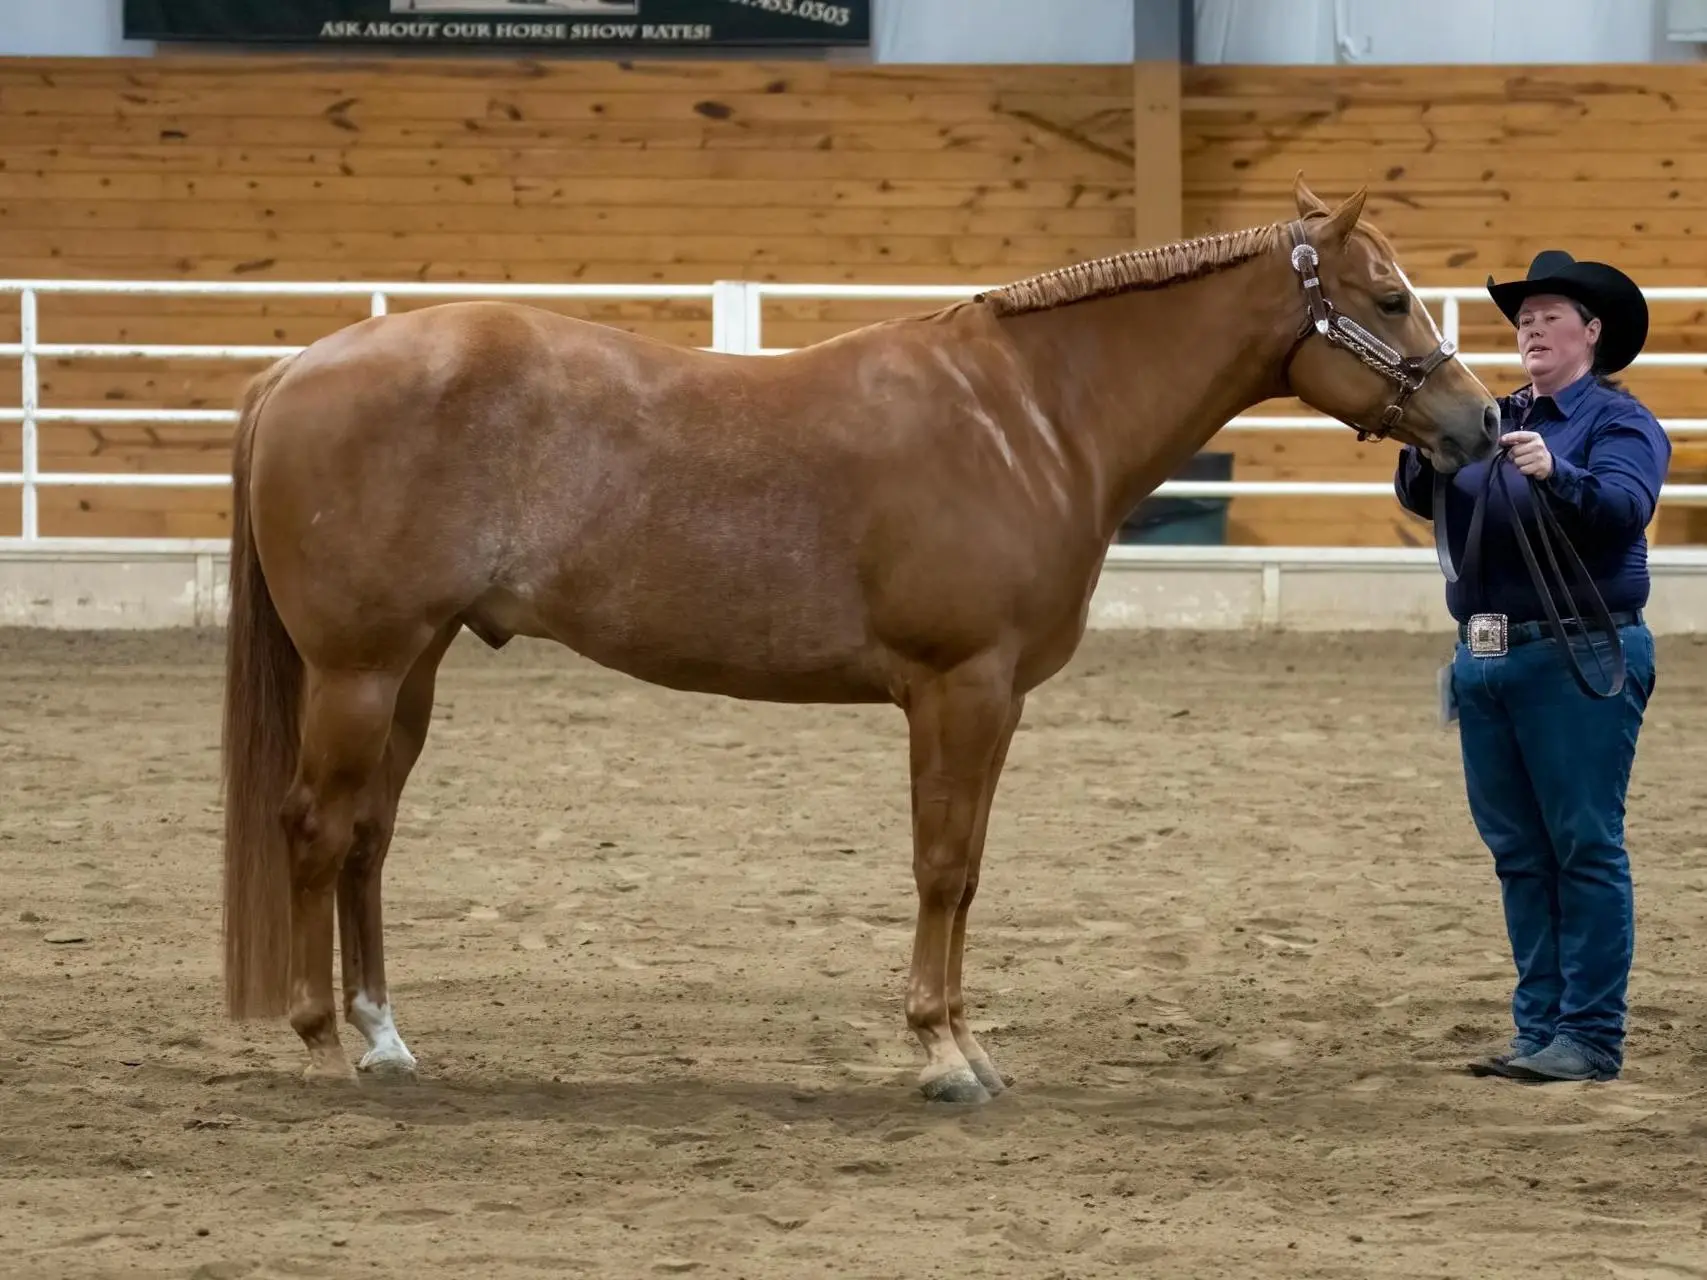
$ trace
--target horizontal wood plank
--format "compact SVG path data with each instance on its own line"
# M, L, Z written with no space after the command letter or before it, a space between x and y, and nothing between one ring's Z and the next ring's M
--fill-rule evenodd
M394 124L373 131L367 145L394 150L427 147L442 152L445 163L498 145L524 153L552 146L594 153L627 150L650 152L654 171L666 171L675 151L740 152L756 151L938 154L952 152L1006 152L1016 148L1067 154L1100 147L1116 162L1122 157L1117 145L1099 143L1067 122L1051 126L1015 120L940 121L928 128L915 125L866 126L817 121L778 122L760 129L680 122L644 122L618 126L596 123L506 127L502 130L431 129L415 124ZM161 127L132 120L59 120L44 117L8 128L8 140L22 157L24 148L45 149L77 144L148 148L169 159L195 149L238 148L260 168L271 154L316 147L359 154L362 142L343 131L317 123L281 122L252 118ZM545 168L551 161L545 156L536 167Z
M745 234L738 228L687 235L635 234L619 231L583 235L513 232L498 225L485 233L435 232L400 227L392 231L180 230L103 231L99 229L11 230L3 237L5 254L89 263L149 255L191 258L332 257L363 261L406 255L438 261L463 261L479 257L516 264L592 260L606 255L621 261L672 264L706 262L775 265L814 264L829 261L869 261L918 266L1019 268L1023 270L1059 266L1096 256L1102 248L1101 239L1036 235L873 234Z
M731 129L832 123L858 126L900 124L941 128L944 122L1027 119L1051 115L1094 124L1133 110L1129 83L1106 93L1081 92L1070 95L994 87L975 73L963 77L960 90L924 91L827 85L819 92L672 91L661 88L632 92L566 90L548 94L479 88L419 90L394 83L383 89L353 81L345 91L297 92L287 98L265 87L158 92L88 88L69 95L60 87L0 85L0 109L10 120L137 124L140 128L175 129L226 121L247 132L266 122L309 125L380 137L391 128L421 128L474 134L588 123L607 125L660 122L719 123Z
M34 152L20 161L18 151L0 146L0 199L42 199L76 207L105 201L241 201L271 208L280 204L422 206L456 204L574 208L741 208L749 210L916 209L1044 211L1128 207L1135 193L1131 179L1113 182L1057 181L1008 176L994 181L895 180L691 179L662 176L565 180L516 172L487 152L451 171L434 156L417 157L414 173L393 173L373 164L373 152L347 163L340 153L265 153L282 158L276 171L258 167L248 173L238 161L267 165L264 154L208 151L176 172L166 158L116 150L109 162L80 153L61 162Z
M491 259L441 260L395 251L381 258L354 261L321 256L289 258L265 251L267 246L247 246L262 256L137 254L129 259L99 258L61 259L8 255L6 238L0 236L0 278L49 278L91 280L224 280L453 283L458 284L525 283L679 284L701 286L722 278L778 282L993 286L1059 265L1059 260L1009 266L985 263L961 268L938 260L908 264L852 260L770 264L735 261L664 262L611 259L546 259L508 263Z
M1129 233L1132 222L1131 208L1108 204L1053 210L958 208L896 209L749 208L746 204L588 207L569 202L486 204L460 203L401 204L394 202L346 204L327 199L273 204L254 200L173 199L144 202L105 199L82 202L68 221L64 202L48 197L0 197L0 233L92 228L103 233L190 232L229 235L380 233L393 238L449 234L521 233L570 239L592 235L693 237L709 226L741 226L743 236L991 236L1059 240L1070 247L1077 237L1094 237L1098 243Z
M553 94L699 92L801 95L835 92L896 93L965 93L971 83L988 92L1062 96L1119 95L1130 83L1125 68L1104 64L992 64L987 66L836 63L773 59L541 60L453 57L392 58L382 53L298 57L283 53L255 59L174 51L170 58L102 59L32 57L0 59L0 87L188 95L224 91L253 92L261 69L273 94L286 101L395 91Z
M1453 145L1390 147L1370 139L1360 145L1355 138L1329 141L1278 140L1259 135L1221 137L1214 142L1194 134L1186 139L1183 155L1189 175L1224 186L1246 176L1271 183L1288 182L1300 171L1318 192L1346 195L1357 185L1426 181L1507 185L1557 181L1707 180L1707 155L1681 145L1662 151L1616 148L1607 143L1597 150L1580 145L1563 154L1532 151L1525 146Z

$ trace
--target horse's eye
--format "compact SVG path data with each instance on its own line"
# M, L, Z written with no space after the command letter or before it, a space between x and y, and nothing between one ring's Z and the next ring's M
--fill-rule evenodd
M1400 316L1407 314L1410 306L1410 295L1404 291L1382 297L1377 304L1382 312L1389 315Z

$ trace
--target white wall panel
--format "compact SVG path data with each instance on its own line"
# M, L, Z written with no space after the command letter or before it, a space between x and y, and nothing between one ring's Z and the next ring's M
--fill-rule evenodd
M1269 64L1632 63L1702 59L1703 45L1666 39L1667 0L1432 0L1427 6L1416 0L1195 0L1195 57L1200 63Z
M146 56L154 52L152 42L122 40L122 0L0 0L0 56Z
M1129 63L1134 58L1134 0L878 0L874 6L874 60L889 63Z

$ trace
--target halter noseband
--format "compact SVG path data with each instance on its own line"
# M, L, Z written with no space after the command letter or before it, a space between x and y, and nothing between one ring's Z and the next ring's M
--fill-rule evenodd
M1372 430L1350 423L1361 441L1384 439L1400 424L1407 403L1434 369L1457 353L1455 344L1443 337L1434 350L1421 357L1405 357L1354 320L1340 312L1324 297L1318 273L1319 254L1306 239L1302 221L1293 221L1289 227L1292 239L1291 264L1300 277L1309 318L1298 334L1292 354L1313 330L1330 344L1349 351L1371 369L1397 384L1398 394L1382 413L1379 429Z

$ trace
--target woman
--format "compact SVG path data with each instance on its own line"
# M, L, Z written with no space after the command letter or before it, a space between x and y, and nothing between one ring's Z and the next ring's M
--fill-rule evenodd
M1653 414L1609 378L1637 357L1649 329L1645 298L1627 274L1551 249L1536 256L1525 279L1487 286L1496 305L1513 325L1529 385L1500 399L1507 456L1461 469L1450 480L1445 502L1449 546L1460 565L1471 508L1491 465L1534 478L1592 576L1618 628L1628 667L1622 691L1609 700L1581 691L1549 626L1513 531L1514 501L1533 545L1539 543L1528 482L1513 474L1494 478L1476 558L1445 593L1460 634L1450 671L1470 813L1494 860L1517 977L1511 1006L1516 1033L1509 1050L1470 1065L1473 1073L1534 1081L1611 1080L1622 1071L1627 988L1634 943L1633 892L1623 833L1626 789L1642 719L1655 682L1654 642L1641 613L1650 593L1645 536L1671 456L1671 444ZM1414 446L1399 457L1394 486L1403 507L1433 519L1434 470ZM1591 654L1578 650L1591 683L1607 687Z

